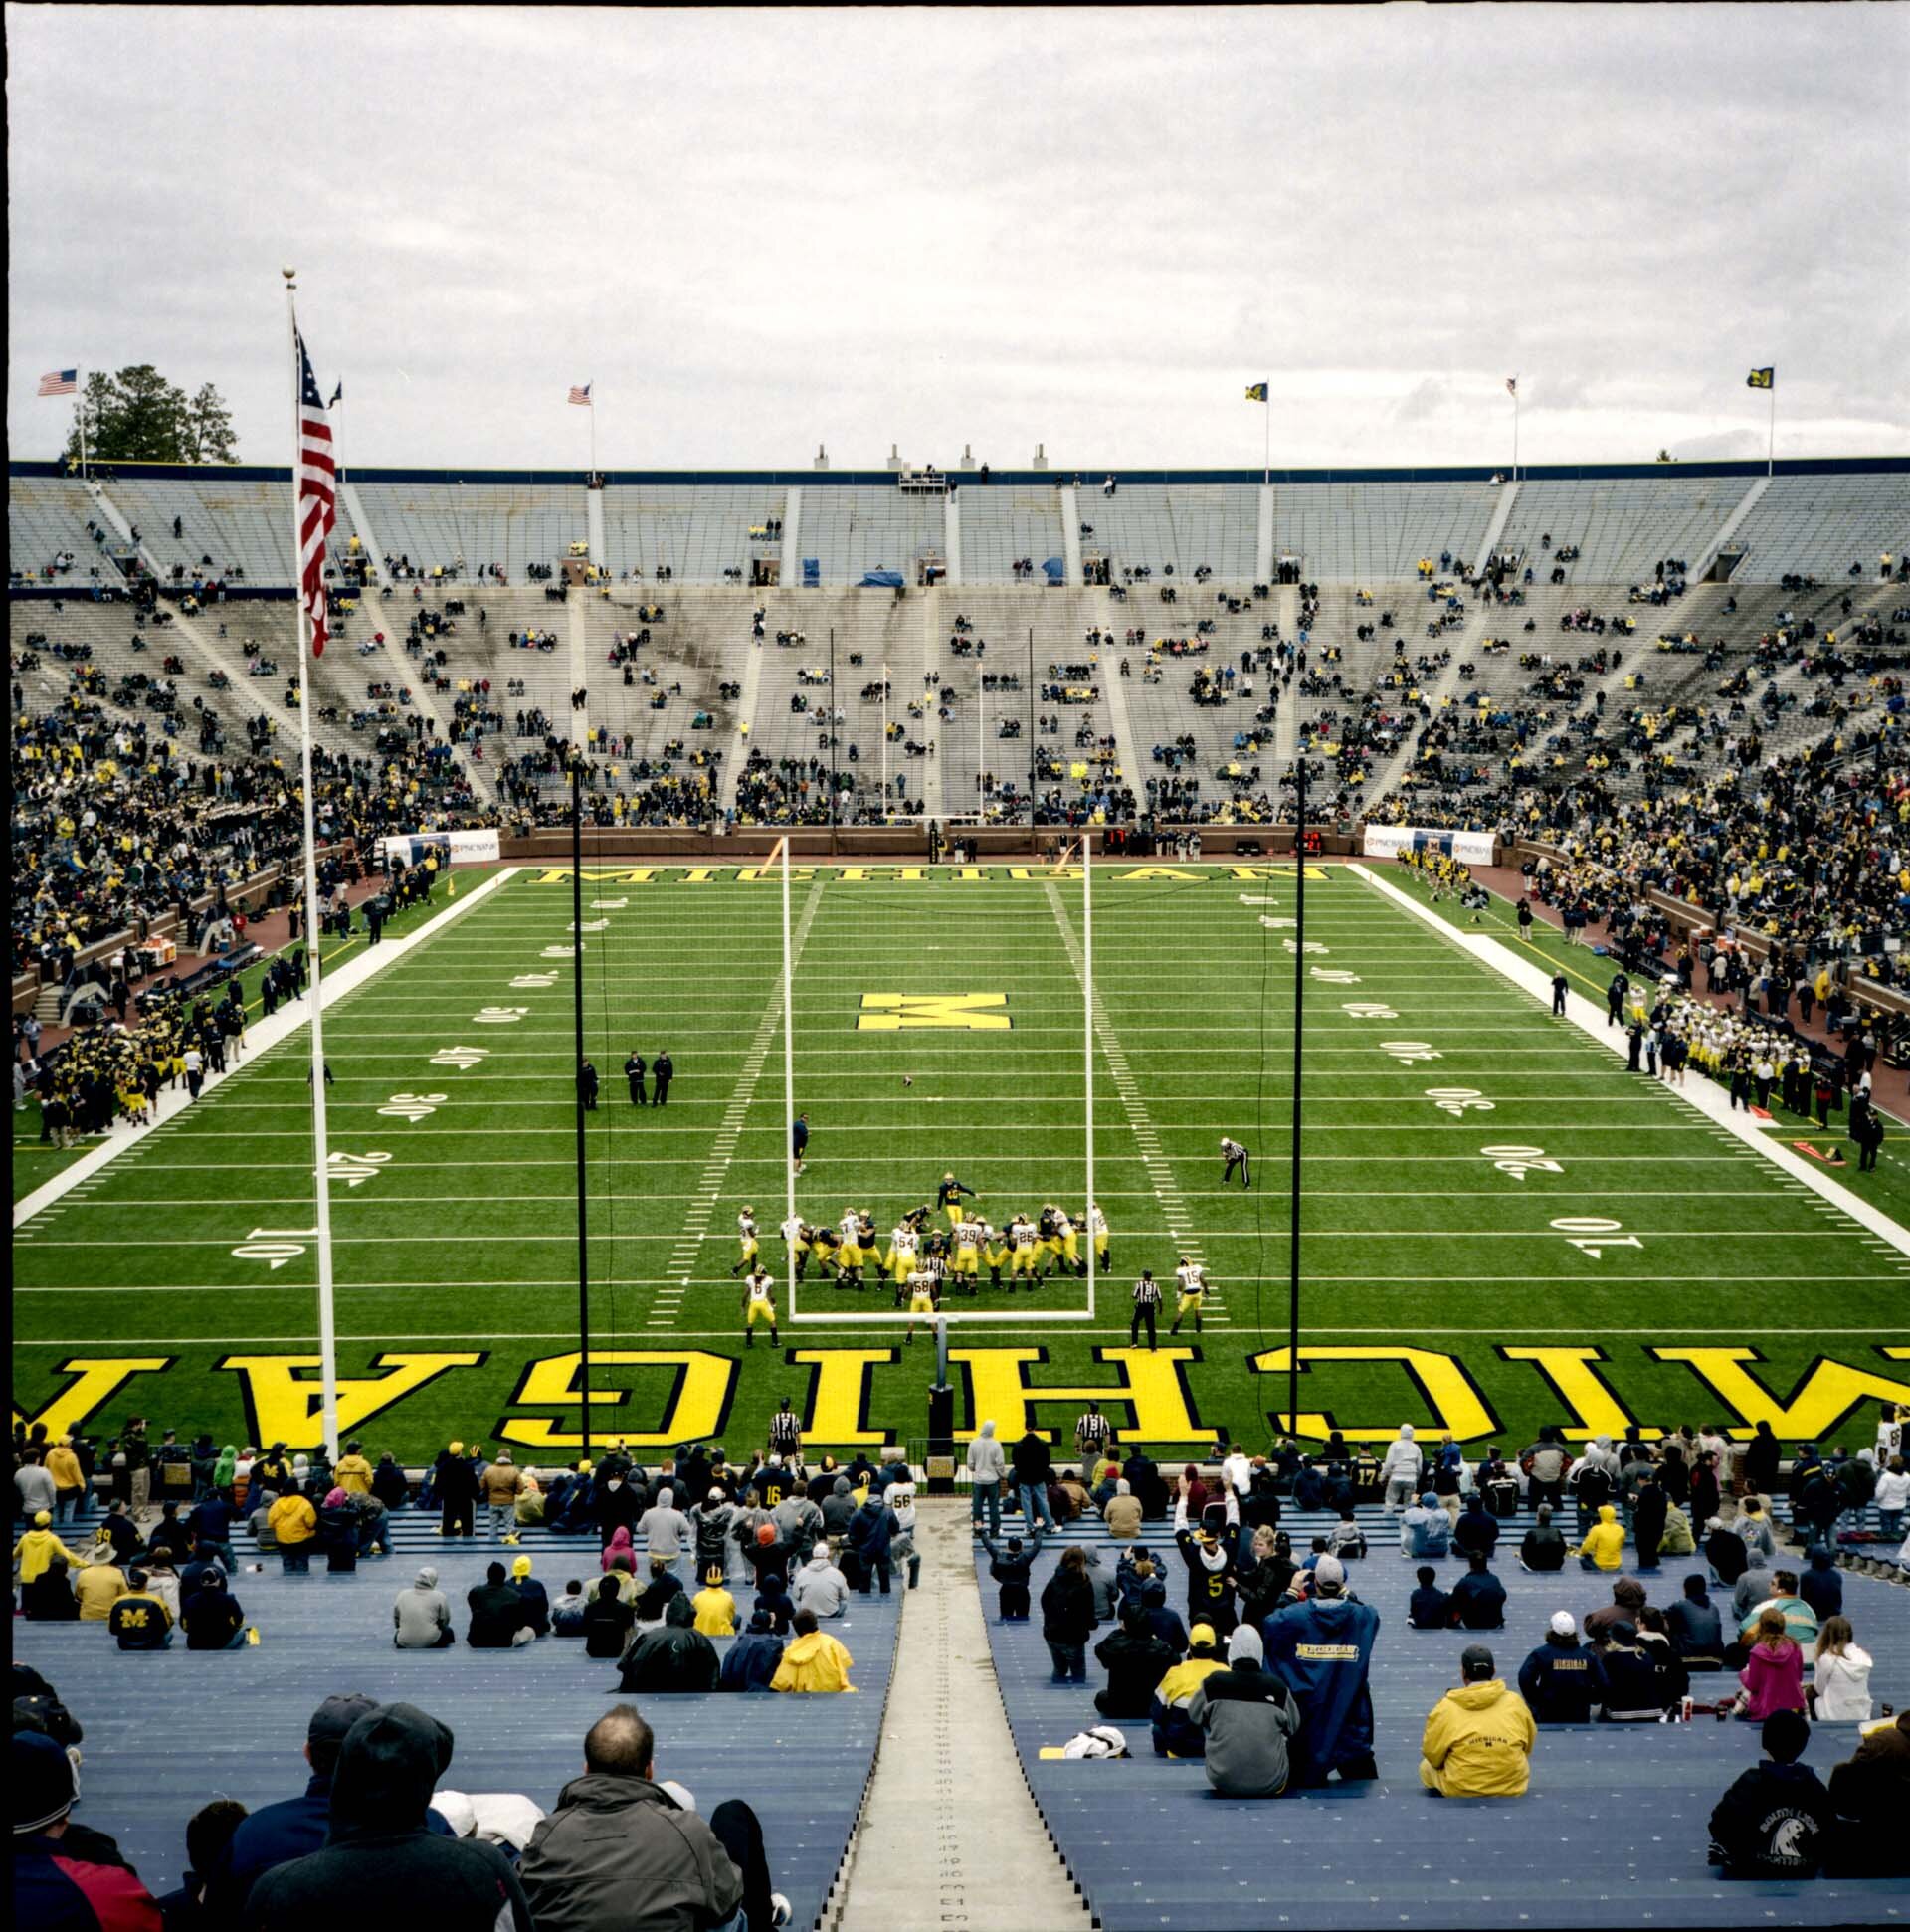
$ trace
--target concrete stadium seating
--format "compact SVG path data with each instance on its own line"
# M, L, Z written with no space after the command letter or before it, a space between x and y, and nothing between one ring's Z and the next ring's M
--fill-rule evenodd
M654 580L659 566L668 566L678 584L723 584L727 568L747 570L752 548L749 532L783 516L786 492L779 488L714 484L610 485L602 491L606 554L602 561L616 575L637 570Z
M1508 1682L1561 1607L1582 1616L1610 1599L1610 1580L1569 1567L1561 1578L1528 1577L1516 1566L1517 1520L1493 1566L1508 1590L1507 1628L1496 1634L1412 1632L1404 1614L1416 1564L1399 1557L1397 1531L1376 1508L1361 1507L1372 1555L1348 1566L1349 1586L1383 1618L1371 1673L1380 1782L1294 1794L1274 1804L1215 1798L1199 1763L1154 1758L1145 1722L1121 1721L1133 1758L1111 1762L1042 1760L1039 1751L1099 1720L1090 1698L1106 1677L1090 1653L1086 1688L1054 1688L1039 1622L1003 1625L979 1545L977 1562L1000 1692L1034 1801L1104 1932L1256 1932L1283 1923L1354 1932L1380 1923L1473 1929L1483 1923L1603 1928L1621 1921L1735 1927L1757 1922L1825 1926L1892 1921L1903 1894L1893 1881L1724 1882L1704 1861L1708 1817L1723 1789L1758 1757L1756 1726L1743 1725L1544 1727L1532 1760L1532 1789L1523 1800L1443 1800L1422 1789L1416 1770L1425 1715L1458 1679L1458 1655L1467 1642L1486 1642ZM1845 1610L1877 1663L1872 1696L1902 1706L1910 1690L1910 1591L1846 1573ZM1097 1549L1111 1572L1119 1548L1096 1522L1047 1540L1034 1574L1036 1603L1063 1548L1074 1541ZM1823 1775L1853 1748L1855 1726L1815 1725L1806 1759ZM1146 1524L1141 1541L1166 1557L1170 1604L1185 1612L1182 1566L1168 1525ZM1651 1602L1671 1602L1694 1560L1669 1558L1645 1582ZM1299 1554L1328 1521L1293 1514L1282 1520ZM1446 1587L1465 1565L1449 1558L1435 1564ZM1693 1692L1704 1701L1725 1677L1698 1677Z
M1570 584L1620 586L1651 580L1657 562L1670 557L1695 562L1750 486L1743 478L1684 478L1669 470L1660 478L1569 483L1542 479L1522 482L1498 548L1517 552L1542 583L1550 571L1550 556L1540 545L1549 533L1552 552L1576 543L1582 555L1566 567Z
M213 1652L119 1653L102 1624L14 1623L14 1655L46 1676L86 1729L83 1798L73 1817L113 1836L155 1894L180 1879L186 1820L213 1797L235 1797L252 1808L302 1792L306 1774L299 1756L308 1715L326 1695L348 1691L413 1702L447 1723L457 1742L445 1789L521 1792L549 1811L566 1781L581 1774L583 1733L616 1699L616 1664L585 1657L581 1641L551 1637L509 1653L465 1648L464 1597L490 1560L528 1554L553 1600L572 1576L593 1587L598 1539L527 1531L520 1551L438 1539L433 1517L394 1516L394 1556L362 1562L354 1576L282 1576L275 1556L235 1579L234 1593L261 1636L260 1645ZM852 1651L857 1694L829 1697L713 1693L639 1700L656 1733L658 1774L688 1786L704 1816L726 1797L747 1799L762 1820L773 1885L791 1898L796 1928L815 1926L834 1886L870 1772L888 1690L901 1598L853 1597L846 1616L826 1626ZM445 1652L396 1652L389 1640L392 1598L429 1562L452 1603L460 1643ZM730 1587L745 1620L754 1592L733 1579Z
M1735 538L1746 554L1737 574L1746 582L1774 584L1787 575L1816 576L1828 584L1846 582L1852 563L1860 566L1860 579L1875 581L1881 553L1900 560L1910 548L1910 481L1900 476L1775 477Z
M1500 493L1489 482L1412 483L1275 484L1273 533L1275 556L1297 555L1305 581L1339 580L1361 585L1411 578L1420 557L1437 558L1448 549L1455 558L1475 562Z

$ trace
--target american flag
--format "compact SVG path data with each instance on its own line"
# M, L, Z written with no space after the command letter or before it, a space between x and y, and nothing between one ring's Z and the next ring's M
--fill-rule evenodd
M580 386L571 386L568 395L568 403L591 408L591 384Z
M75 393L78 385L78 368L47 372L40 379L37 393L41 398Z
M335 461L325 405L315 380L301 333L296 337L299 363L299 445L296 474L300 590L309 620L312 659L320 657L327 639L327 598L323 578L328 538L335 524Z

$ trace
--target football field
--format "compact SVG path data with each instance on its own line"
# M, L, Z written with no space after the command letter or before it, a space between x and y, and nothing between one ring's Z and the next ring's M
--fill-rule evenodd
M1297 953L1291 867L1097 865L1092 887L1094 1191L1111 1228L1111 1273L949 1297L957 1429L1047 1427L1064 1444L1087 1395L1098 1394L1124 1436L1171 1457L1229 1435L1257 1449L1285 1423L1295 958L1304 974L1301 1432L1385 1441L1403 1421L1515 1449L1551 1420L1577 1433L1771 1418L1783 1437L1830 1437L1856 1406L1910 1397L1910 1262L1897 1245L1692 1102L1642 1074L1464 946L1412 877L1329 865L1308 874L1304 952ZM786 1155L780 873L605 865L585 870L583 932L573 933L570 873L526 868L467 890L421 943L326 1011L341 1430L415 1462L451 1440L511 1443L537 1460L581 1454L572 1003L579 974L602 1100L587 1120L594 1436L652 1449L698 1437L746 1453L781 1395L792 1396L813 1449L922 1443L934 1347L905 1341L886 1283L852 1294L810 1275L792 1308L782 1240ZM797 1205L812 1223L866 1208L883 1235L953 1170L996 1226L1054 1201L1079 1218L1087 1193L1083 888L1078 868L797 867L791 884L795 1097L813 1132ZM298 1032L15 1231L15 1415L107 1435L130 1413L228 1443L317 1442L316 1266L306 1038ZM735 1216L753 1207L783 1315L779 1341L743 1342ZM632 1105L621 1071L627 1054L668 1051L676 1068L667 1107ZM1179 1256L1203 1260L1212 1284L1201 1331L1168 1335ZM1157 1351L1129 1347L1130 1287L1144 1265L1168 1288ZM1254 1186L1222 1187L1221 1135L1251 1148ZM1850 1175L1856 1193L1888 1202L1888 1177Z

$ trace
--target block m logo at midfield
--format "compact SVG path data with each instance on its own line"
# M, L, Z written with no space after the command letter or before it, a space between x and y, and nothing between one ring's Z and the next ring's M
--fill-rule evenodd
M863 995L856 1028L860 1031L943 1030L993 1031L1010 1030L1012 1022L1007 1010L1008 996L1002 993L976 993L956 995L909 995L884 993Z

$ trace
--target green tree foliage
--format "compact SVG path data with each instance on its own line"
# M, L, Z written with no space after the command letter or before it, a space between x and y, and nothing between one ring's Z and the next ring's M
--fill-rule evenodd
M192 398L148 364L127 366L116 373L90 372L85 389L88 454L93 462L229 463L237 460L237 444L229 410L215 386L204 384ZM70 465L77 465L82 451L77 421L64 452Z

